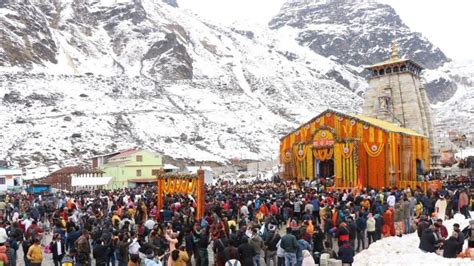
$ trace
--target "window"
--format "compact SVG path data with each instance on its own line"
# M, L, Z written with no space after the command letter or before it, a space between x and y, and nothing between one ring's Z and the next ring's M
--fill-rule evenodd
M136 175L137 177L141 177L142 173L140 169L139 169L137 170L136 171Z
M137 155L136 158L137 163L138 162L142 162L143 160L142 155Z
M384 69L380 69L382 70L379 70L379 75L384 75L385 73Z
M397 66L395 66L393 70L395 72L393 73L398 73L399 71L399 67Z
M159 170L157 169L152 169L152 176L155 177L159 174Z
M386 74L390 74L392 71L392 69L390 68L386 68L385 72Z
M6 181L5 182L5 177L0 177L0 185L4 185Z
M382 97L378 97L379 106L379 110L390 110L391 104L391 98L388 96L380 96Z

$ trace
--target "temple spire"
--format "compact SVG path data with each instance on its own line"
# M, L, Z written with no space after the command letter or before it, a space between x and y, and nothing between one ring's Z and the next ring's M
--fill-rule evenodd
M391 61L395 61L400 59L398 52L398 48L396 42L394 41L392 41L391 46Z

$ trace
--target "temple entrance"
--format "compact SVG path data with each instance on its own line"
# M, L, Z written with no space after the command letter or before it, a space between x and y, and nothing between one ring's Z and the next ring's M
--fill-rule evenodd
M424 175L424 171L423 162L422 160L416 159L416 174L417 176L422 175Z
M322 161L318 160L317 159L315 164L317 168L315 172L317 177L322 178L322 177L325 178L334 176L334 161L333 159Z

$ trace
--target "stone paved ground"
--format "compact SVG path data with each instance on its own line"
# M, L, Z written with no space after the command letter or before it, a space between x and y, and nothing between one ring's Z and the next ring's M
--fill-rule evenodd
M20 247L17 252L17 266L25 266L25 264L23 258L23 249L24 248ZM54 265L53 262L52 255L50 254L44 254L44 259L42 265L48 266L50 265ZM49 244L52 238L51 235L45 235L43 240L42 243L43 244Z

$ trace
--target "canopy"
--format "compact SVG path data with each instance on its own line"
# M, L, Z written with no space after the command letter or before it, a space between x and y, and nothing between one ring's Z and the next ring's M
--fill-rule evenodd
M71 186L99 186L108 185L112 179L112 177L71 177Z
M179 167L169 164L164 164L164 167L162 167L166 170L179 170Z

